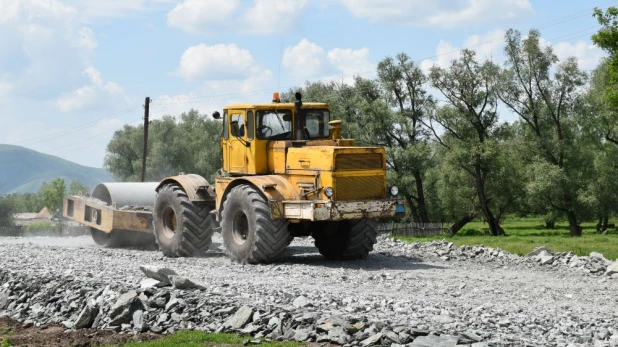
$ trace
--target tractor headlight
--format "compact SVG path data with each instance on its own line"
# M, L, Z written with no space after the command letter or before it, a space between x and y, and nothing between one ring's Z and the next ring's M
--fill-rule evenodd
M334 195L334 191L332 187L326 187L324 190L324 194L329 198L330 198Z
M396 196L397 195L399 191L397 186L393 186L390 188L390 192L392 196Z

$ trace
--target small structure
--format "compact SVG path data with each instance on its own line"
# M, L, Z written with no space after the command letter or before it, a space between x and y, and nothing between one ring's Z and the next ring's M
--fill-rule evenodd
M53 219L53 215L52 215L45 206L40 212L36 213L20 213L14 214L14 223L16 227L21 228L31 224L43 222L49 222Z

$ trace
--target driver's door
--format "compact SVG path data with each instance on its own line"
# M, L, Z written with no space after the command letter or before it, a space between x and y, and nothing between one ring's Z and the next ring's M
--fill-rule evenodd
M240 173L247 173L248 160L247 159L247 151L248 149L245 143L247 143L247 128L246 115L244 110L229 110L230 124L230 134L228 142L228 161L230 164L229 172Z

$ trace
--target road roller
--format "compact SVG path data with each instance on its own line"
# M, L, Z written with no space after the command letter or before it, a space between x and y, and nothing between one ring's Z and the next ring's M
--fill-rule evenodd
M90 227L92 238L101 247L133 247L146 248L155 247L156 243L152 228L152 209L156 196L156 188L160 182L146 182L144 183L100 183L93 190L91 194L84 196L68 196L64 199L63 213L66 218L72 219Z
M221 232L225 252L229 258L240 263L269 263L280 257L293 238L312 236L320 253L329 259L354 259L363 257L371 252L376 241L378 220L404 216L404 200L397 198L398 188L386 184L386 150L381 147L358 147L354 140L341 137L341 120L331 120L330 107L324 103L303 103L299 92L294 103L281 103L277 92L271 103L259 104L236 104L225 107L222 113L214 112L212 117L221 121L222 168L212 184L200 175L181 173L158 182L136 183L101 183L88 197L70 196L65 199L64 216L89 226L96 243L107 247L140 243L155 243L163 254L170 257L201 256L209 249L213 232Z

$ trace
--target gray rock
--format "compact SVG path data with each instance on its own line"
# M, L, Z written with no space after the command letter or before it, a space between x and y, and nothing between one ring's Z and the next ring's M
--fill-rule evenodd
M544 251L537 256L537 259L539 259L541 265L547 265L553 262L554 258L553 256Z
M457 345L458 339L457 337L448 335L437 336L433 335L426 336L422 336L415 338L410 346L417 347L454 347Z
M253 314L253 309L250 307L245 305L238 309L235 313L224 325L233 329L240 329L250 322Z
M177 276L178 274L174 271L168 268L159 267L155 266L143 265L139 269L149 278L154 279L164 283L171 284L169 277L172 276Z
M382 337L382 333L378 333L371 336L366 339L361 341L360 344L362 346L367 346L374 345L378 343Z
M111 309L110 316L115 316L119 314L128 307L137 299L138 295L136 291L132 290L123 294L118 298L114 304Z
M544 252L550 255L552 254L551 250L548 247L544 246L539 246L541 247L536 247L532 252L528 253L525 257L529 257L528 258L536 256Z
M351 336L347 334L347 333L342 327L338 326L328 331L328 339L332 342L342 345L346 344L351 340Z
M173 298L169 300L170 301L166 304L165 309L166 311L170 311L175 309L179 307L186 307L186 303L183 299L179 298Z
M485 342L476 342L471 345L471 347L489 347L489 344Z
M146 289L158 287L159 287L166 284L158 280L151 278L145 278L140 281L140 288L142 289Z
M298 296L293 302L293 306L300 308L309 306L311 305L306 297L302 296Z
M590 258L594 258L602 260L605 260L605 258L602 253L596 252L591 252L589 256Z
M121 295L117 300L113 306L109 315L110 319L110 325L117 326L128 323L132 320L133 313L137 310L146 310L142 302L138 297L136 292L132 290L128 292Z
M73 325L74 329L79 329L88 328L92 327L92 325L99 312L98 307L88 304L84 306L81 312L78 316Z
M0 292L0 310L4 310L7 306L9 295L9 293L7 292Z
M133 329L137 332L143 332L147 330L147 327L144 321L144 312L141 310L136 310L133 314L132 321L133 325Z
M453 323L455 320L454 318L446 315L442 315L433 316L431 319L435 322L445 324Z
M610 276L615 275L613 274L618 274L618 262L613 262L608 266L606 270L605 275ZM0 309L1 307L1 297L0 299Z
M307 341L309 338L309 333L308 331L304 329L299 329L301 330L295 330L294 333L294 340L301 342Z
M195 289L204 290L205 288L202 284L198 284L187 278L182 276L172 275L169 278L169 279L174 288L184 290Z
M470 331L468 331L460 333L460 336L464 339L472 341L478 342L482 341L482 337Z

